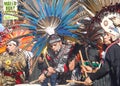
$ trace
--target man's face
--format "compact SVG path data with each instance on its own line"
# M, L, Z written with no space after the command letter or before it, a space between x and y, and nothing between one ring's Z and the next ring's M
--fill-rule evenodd
M75 66L75 59L71 60L73 61L70 61L68 66L70 71L74 70Z
M59 51L60 50L62 46L62 42L60 41L58 42L52 43L51 45L51 49L55 52Z
M16 45L11 43L12 44L8 43L7 46L7 52L9 53L13 52L14 53L16 51L17 47Z
M104 43L107 45L111 44L111 37L109 33L105 33L104 38Z

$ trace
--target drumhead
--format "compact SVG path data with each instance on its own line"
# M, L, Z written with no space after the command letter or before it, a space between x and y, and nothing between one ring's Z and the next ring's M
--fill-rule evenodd
M42 86L39 84L16 84L18 85L13 85L16 86Z
M68 86L66 85L55 85L58 86Z

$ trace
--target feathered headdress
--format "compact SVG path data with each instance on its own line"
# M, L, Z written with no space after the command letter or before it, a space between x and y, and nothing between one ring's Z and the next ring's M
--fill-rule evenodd
M0 53L3 53L6 49L6 43L10 41L12 39L16 39L20 42L19 45L20 48L28 50L31 50L33 46L33 43L31 43L34 37L35 36L30 35L32 32L26 28L23 28L16 25L17 26L6 27L2 33L0 33L1 37L0 46ZM12 29L7 29L10 28Z
M79 7L78 2L76 2L72 0L26 0L24 1L18 0L20 4L19 11L20 11L18 16L21 18L23 18L27 19L30 23L31 24L20 24L21 26L28 27L30 31L31 29L33 32L32 34L36 37L33 40L35 43L32 50L34 51L36 56L39 56L44 47L46 46L50 35L55 34L57 34L61 36L67 36L75 38L77 38L77 35L76 35L70 31L76 30L78 27L79 26L75 23L79 20L75 17L79 16L76 14L79 12L78 9Z
M88 41L92 42L99 38L99 37L102 33L102 29L101 31L102 27L105 31L115 35L115 36L119 37L120 33L119 29L120 30L117 26L119 26L120 25L119 20L120 22L120 14L119 16L120 8L120 0L77 0L79 1L79 5L83 8L84 8L85 12L87 13L86 16L87 19L82 19L77 23L80 25L80 29L79 29L76 31L73 32L76 33L80 35L84 40L85 38L85 41L90 40Z
M102 34L100 25L91 21L91 20L86 19L82 19L79 24L80 24L80 27L75 31L72 32L78 35L80 39L79 39L81 43L85 43L87 45L93 45L94 47L98 47L96 46L98 42L99 41Z
M112 19L118 18L119 21L120 18L120 13L119 15L120 11L120 0L103 0L105 1L101 0L85 0L83 1L78 2L83 5L85 9L89 14L89 15L94 18L92 20L95 22L99 22L104 30L106 27L108 30L109 25L112 25L113 28L113 22L115 25L115 20ZM117 21L118 24L120 22L118 21ZM107 21L108 23L106 26Z

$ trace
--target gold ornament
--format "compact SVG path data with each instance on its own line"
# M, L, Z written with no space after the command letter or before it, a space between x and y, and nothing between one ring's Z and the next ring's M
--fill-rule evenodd
M7 65L11 65L11 60L6 60L5 63Z

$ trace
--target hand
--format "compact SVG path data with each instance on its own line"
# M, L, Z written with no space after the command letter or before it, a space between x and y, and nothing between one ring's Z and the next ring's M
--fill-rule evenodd
M87 77L84 82L84 85L89 86L93 85L92 84L92 80L88 77Z
M49 73L53 74L54 73L56 72L54 68L52 67L48 67L48 69L47 69Z
M41 57L38 57L38 61L41 63L45 62L43 61L45 60Z
M31 75L33 71L33 69L31 67L29 70L29 75Z
M44 73L40 75L38 79L39 79L40 82L43 82L46 78L44 74Z
M99 70L99 67L98 67L94 69L92 67L88 66L81 66L82 70L82 72L90 73L94 73L98 71L96 70Z
M98 72L97 71L101 68L98 67L94 69L93 68L92 73Z
M93 67L87 66L83 65L85 66L81 66L82 70L83 71L81 72L92 73L93 69L91 68Z

